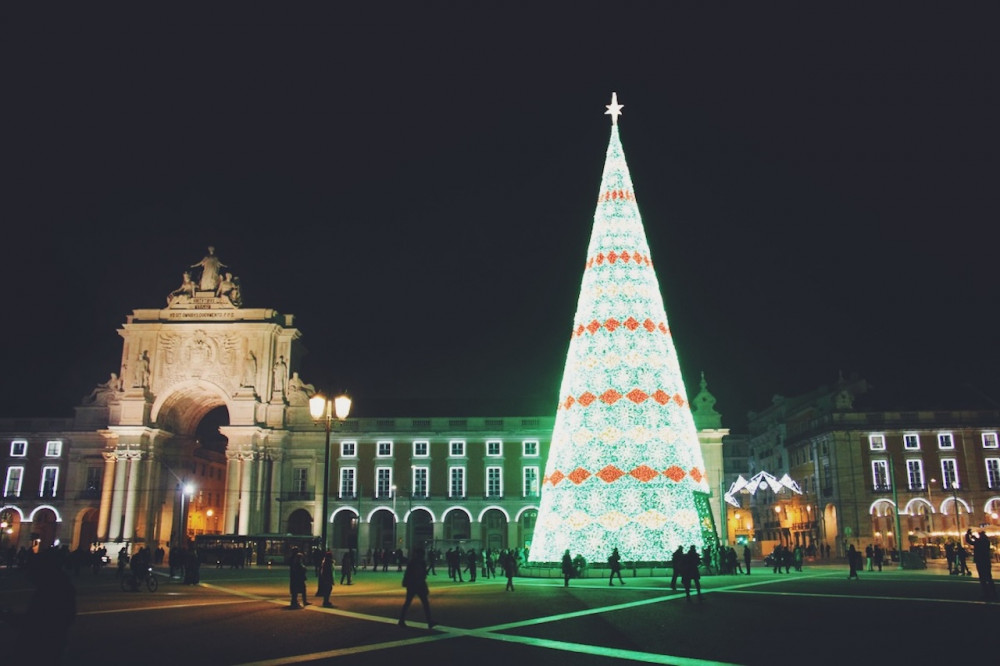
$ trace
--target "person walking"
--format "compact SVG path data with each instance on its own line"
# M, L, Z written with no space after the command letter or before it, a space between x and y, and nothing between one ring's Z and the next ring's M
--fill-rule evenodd
M501 552L499 559L499 563L507 580L506 584L505 591L514 591L513 579L515 572L515 560L514 555L509 551L505 550Z
M956 563L955 567L957 575L964 575L971 576L971 571L967 565L967 559L968 553L964 546L959 542L955 547L955 557Z
M854 545L851 544L848 549L847 557L849 566L849 573L848 580L853 579L851 578L859 579L858 570L860 568L861 558L860 552L856 550Z
M432 618L428 597L429 592L426 580L428 571L423 547L414 547L404 573L402 585L406 590L406 596L397 625L406 627L406 614L415 595L420 599L423 609L428 629L432 629L436 624Z
M743 557L746 571L746 575L750 575L751 571L751 563L752 555L748 545L744 545Z
M470 548L466 556L467 570L469 574L469 582L475 582L477 578L477 571L480 558L477 555L475 549Z
M690 593L691 583L694 582L696 588L698 601L702 602L700 583L700 569L701 559L698 554L695 546L691 545L688 551L682 557L682 584L685 590L686 600L690 604Z
M671 589L676 591L677 587L676 586L678 577L681 573L683 566L684 553L683 546L679 546L672 555L671 564L672 568Z
M306 599L306 585L307 571L303 553L294 548L290 564L289 583L289 588L291 599L290 608L296 609L309 605ZM298 602L299 595L301 595L302 601L301 607Z
M561 567L564 579L564 587L569 587L569 580L575 573L573 565L572 558L568 549L566 549L562 557Z
M351 549L347 550L342 557L340 583L343 585L352 585L352 576L354 569L353 553Z
M991 562L992 556L989 539L986 534L985 530L980 530L978 535L973 535L971 528L966 531L965 541L973 547L973 557L983 594L983 601L997 601L998 599L991 570Z
M609 582L609 586L613 586L616 574L621 585L626 585L621 575L621 559L620 554L617 548L614 548L611 555L609 556L608 561L610 571Z
M324 555L321 562L318 578L318 596L321 596L323 600L323 607L329 608L333 607L330 598L334 584L333 561L333 556L332 552L328 550Z

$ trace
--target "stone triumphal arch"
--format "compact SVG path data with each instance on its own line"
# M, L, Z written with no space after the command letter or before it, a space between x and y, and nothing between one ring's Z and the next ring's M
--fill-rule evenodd
M88 395L77 409L77 425L91 425L101 438L90 455L104 459L96 525L80 526L81 533L94 534L97 542L160 545L179 543L190 530L228 534L287 534L291 515L304 509L310 517L320 514L312 496L282 504L294 479L283 479L282 464L296 429L307 431L314 442L316 426L309 418L307 400L315 392L295 371L304 352L291 315L282 315L273 309L243 308L239 283L210 248L205 258L185 273L180 287L169 294L164 308L135 309L118 332L123 340L120 368ZM298 446L296 456L314 462L323 451ZM211 414L220 426L207 434L198 430Z

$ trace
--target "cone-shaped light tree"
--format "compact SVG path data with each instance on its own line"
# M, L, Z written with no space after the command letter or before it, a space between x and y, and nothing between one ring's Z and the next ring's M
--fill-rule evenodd
M591 561L604 561L616 546L624 561L667 560L676 547L714 543L714 528L707 501L708 489L700 446L621 142L617 122L622 107L614 93L606 114L612 115L612 128L563 378L550 450L543 479L539 514L529 553L530 562L558 562L566 549Z

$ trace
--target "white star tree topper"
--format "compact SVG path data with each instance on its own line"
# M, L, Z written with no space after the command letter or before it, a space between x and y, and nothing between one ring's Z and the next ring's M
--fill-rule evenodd
M618 116L622 115L621 109L625 106L618 103L617 97L617 93L613 91L612 96L611 104L607 105L605 115L611 115L613 125L617 125Z

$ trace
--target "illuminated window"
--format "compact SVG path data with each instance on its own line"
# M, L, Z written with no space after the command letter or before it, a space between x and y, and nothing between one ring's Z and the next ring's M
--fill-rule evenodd
M877 451L885 451L885 439L884 435L880 434L873 434L869 436L870 450Z
M492 498L498 498L502 497L502 468L498 466L491 466L486 468L486 479L487 497Z
M890 490L888 462L884 460L872 460L873 489L876 491L883 491Z
M305 467L297 467L293 469L293 477L292 484L293 492L299 494L303 494L307 492L308 488L308 469Z
M486 442L487 452L487 456L492 457L497 457L501 456L502 442L499 440L490 440Z
M357 443L354 441L342 441L341 444L341 457L347 457L349 458L357 456Z
M388 467L380 467L376 469L376 497L381 498L391 498L392 494L392 469Z
M49 441L46 444L45 457L59 457L61 454L62 442L57 440Z
M924 476L922 466L922 461L918 459L906 460L908 485L909 490L922 490L925 488L924 481Z
M538 497L539 493L539 486L538 482L539 478L539 467L525 467L523 470L523 497Z
M449 470L449 497L454 498L461 498L465 496L465 468L461 467L451 467Z
M988 486L989 488L994 489L1000 488L1000 458L987 458L985 461Z
M14 440L11 444L11 448L10 455L13 457L22 457L26 456L27 442L26 440Z
M987 448L994 449L998 448L998 438L996 432L983 432L982 435L983 448Z
M523 442L523 455L527 457L537 457L539 454L539 445L537 440L527 440Z
M54 466L43 466L40 487L40 497L55 497L58 488L57 485L59 468Z
M950 450L954 449L954 441L953 437L951 433L938 433L938 441L939 449L943 449Z
M909 450L919 450L920 447L919 442L919 435L915 434L904 434L903 438L904 442L904 449Z
M454 440L450 442L449 455L452 457L464 457L465 453L465 441L459 440Z
M7 497L15 497L20 496L24 470L22 466L8 468L4 488L4 495Z
M356 496L356 468L340 468L340 498L352 498Z
M392 441L378 441L377 444L377 457L392 457Z
M413 457L429 457L429 442L425 440L421 440L419 441L413 441Z
M941 468L943 480L943 488L948 489L958 489L960 486L957 471L957 461L954 459L949 458L941 460Z
M427 498L429 485L428 481L429 477L429 468L421 466L413 468L413 496L417 498Z

